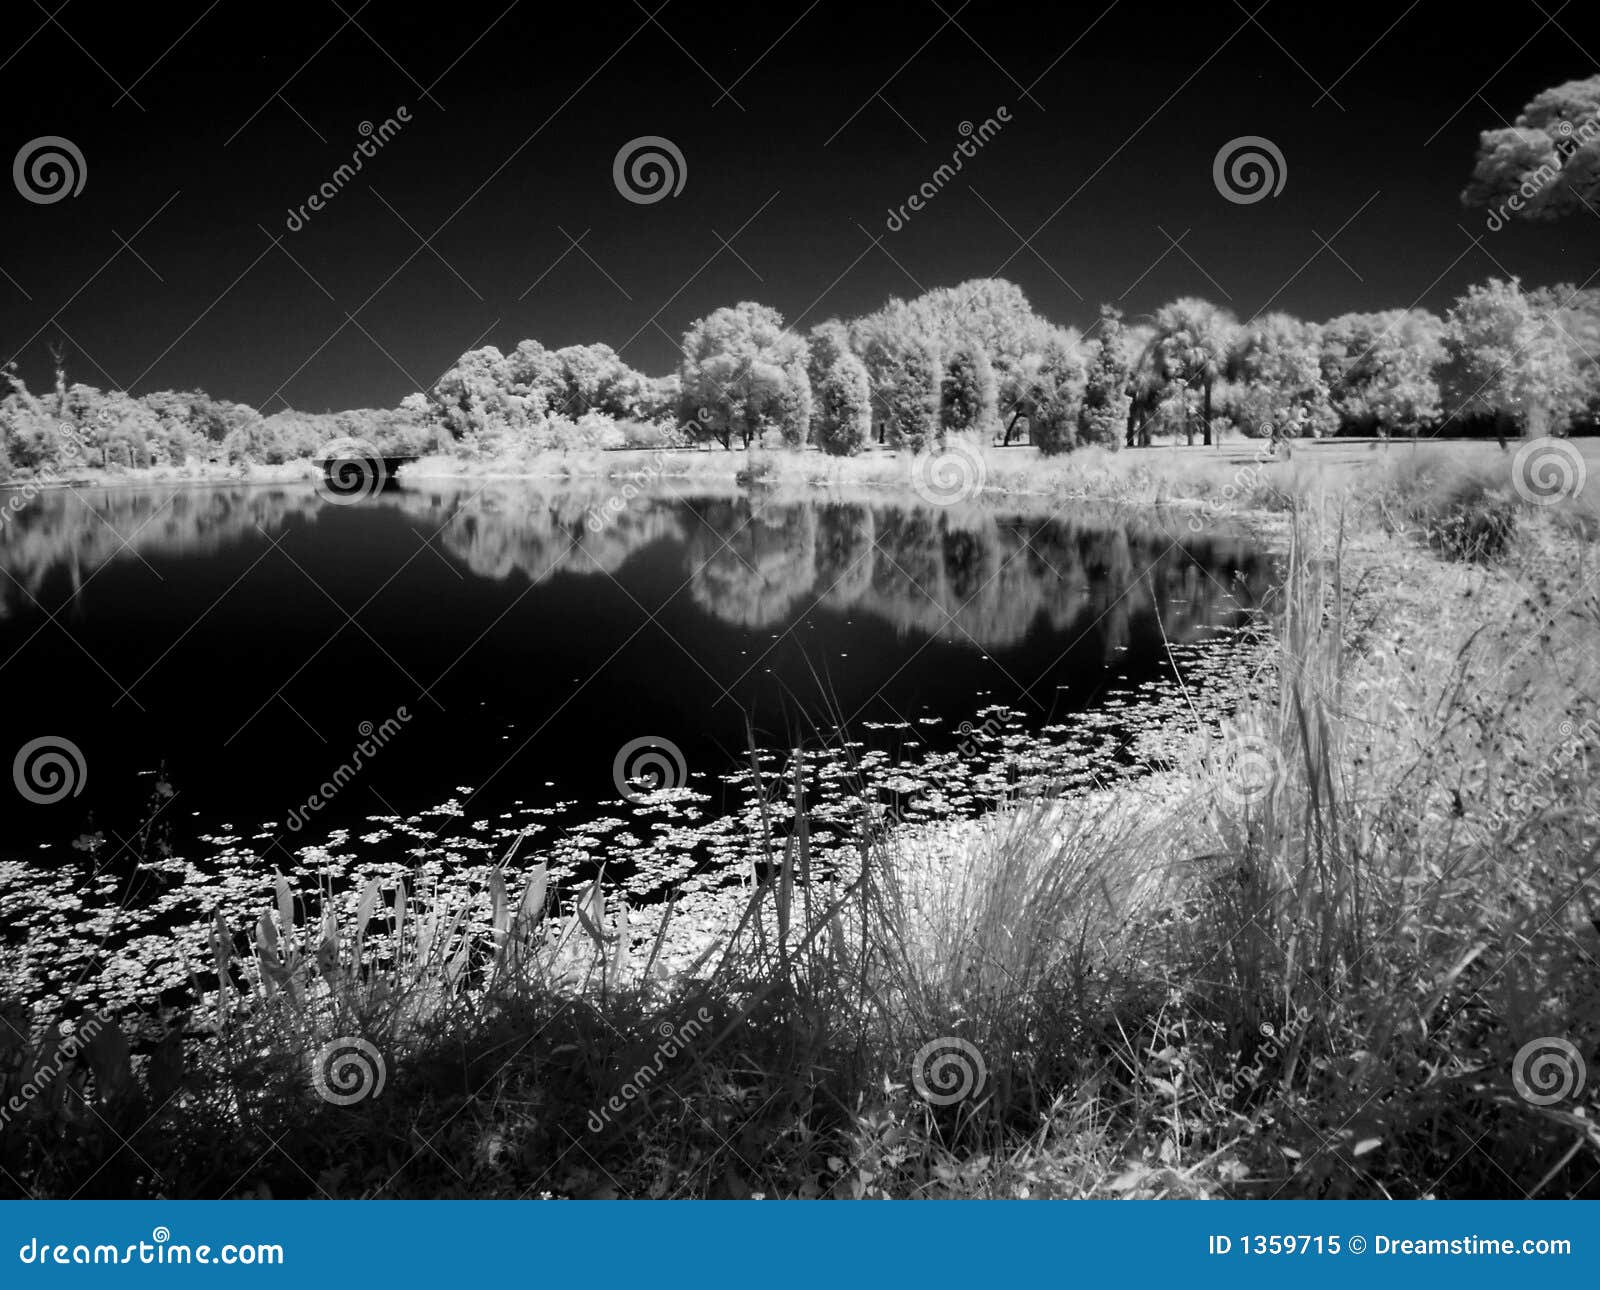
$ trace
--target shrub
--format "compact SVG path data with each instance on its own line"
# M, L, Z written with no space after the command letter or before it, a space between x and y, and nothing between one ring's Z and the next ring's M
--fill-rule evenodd
M1034 409L1031 420L1031 432L1034 443L1043 455L1054 455L1069 451L1077 446L1077 417L1074 409L1062 398L1049 398Z
M1448 559L1485 563L1501 559L1509 552L1518 531L1521 504L1499 479L1465 467L1445 453L1414 453L1401 460L1392 473L1391 525L1416 525L1429 546Z

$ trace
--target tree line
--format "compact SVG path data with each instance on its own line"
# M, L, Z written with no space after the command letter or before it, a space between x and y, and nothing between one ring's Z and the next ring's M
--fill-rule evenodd
M507 355L491 345L465 353L430 390L409 394L396 409L266 413L197 391L135 395L68 382L59 353L52 392L32 394L12 364L0 369L0 479L72 466L181 466L194 461L279 464L312 456L335 439L361 439L392 455L439 451L491 457L548 450L714 442L723 446L784 445L850 456L873 442L917 451L955 437L981 443L1030 442L1049 454L1082 445L1147 446L1162 438L1210 444L1225 433L1276 440L1335 434L1536 436L1594 429L1600 410L1600 290L1562 285L1527 289L1514 277L1471 286L1442 316L1418 307L1346 314L1318 323L1277 311L1242 320L1207 300L1184 296L1136 320L1107 304L1086 334L1036 314L1020 288L1004 279L978 279L889 304L859 319L829 319L800 332L769 307L748 301L713 311L687 328L677 371L656 378L637 371L604 343L548 349L527 339ZM1600 204L1600 79L1599 75L1554 86L1531 99L1512 125L1483 132L1464 203L1489 209L1488 226L1582 216Z
M654 381L633 371L605 346L588 347L587 383L572 380L569 361L526 340L509 357L488 346L465 354L432 392L436 413L452 435L493 453L518 446L584 442L586 417L652 422L667 412L678 435L732 447L813 445L846 456L874 442L915 452L957 436L983 443L1031 442L1047 453L1092 443L1114 448L1174 438L1211 445L1222 434L1278 439L1349 433L1388 435L1564 433L1593 426L1600 402L1600 290L1558 286L1528 290L1516 278L1473 285L1442 317L1420 307L1342 315L1319 324L1278 311L1243 321L1208 300L1185 296L1136 321L1109 304L1086 335L1038 315L1018 285L999 279L978 279L889 304L856 320L829 319L799 333L770 307L749 301L716 310L688 327L677 373Z
M1227 434L1275 440L1332 435L1561 434L1593 429L1600 408L1600 289L1525 288L1514 278L1473 285L1443 316L1418 308L1347 314L1318 323L1277 311L1244 321L1204 298L1182 297L1135 321L1108 304L1086 335L1036 314L1020 287L1001 279L979 279L887 304L862 318L819 322L803 333L787 327L777 310L750 301L722 308L690 324L677 372L656 378L637 371L603 343L550 350L528 339L506 355L492 345L466 352L429 391L411 394L395 409L269 414L196 391L135 395L68 382L59 362L53 391L34 395L12 368L0 407L0 469L15 476L68 465L142 467L200 461L277 464L309 457L335 439L358 438L391 455L439 451L489 456L559 449L704 442L728 447L787 446L849 456L874 443L916 452L956 438L978 443L1031 443L1047 454L1092 444L1114 449L1170 441L1211 444Z

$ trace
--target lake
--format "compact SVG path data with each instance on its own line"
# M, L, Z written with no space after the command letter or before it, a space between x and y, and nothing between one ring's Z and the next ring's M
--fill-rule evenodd
M147 962L162 931L218 902L248 908L274 870L304 875L433 864L466 869L492 861L515 839L574 874L610 856L641 894L736 865L749 848L738 807L750 799L750 744L774 758L799 743L883 779L900 774L914 814L968 813L1004 792L1021 768L1064 784L1090 782L1137 758L1137 740L1176 709L1174 659L1202 692L1270 583L1269 560L1242 537L1191 534L1181 517L1018 502L936 508L880 491L803 501L730 489L620 497L617 485L465 481L394 486L352 505L331 502L313 485L55 489L18 507L0 531L0 666L6 685L6 763L40 740L67 741L53 782L9 785L0 870L8 971L48 994L41 952L101 972L108 955Z

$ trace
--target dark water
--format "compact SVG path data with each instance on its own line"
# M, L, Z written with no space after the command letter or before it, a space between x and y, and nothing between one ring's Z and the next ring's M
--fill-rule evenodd
M374 815L424 820L411 834L504 837L524 814L591 819L630 814L614 781L617 752L637 739L669 740L714 813L717 782L747 762L748 722L760 747L780 748L838 723L890 762L957 745L983 712L1004 706L1012 732L1068 730L1113 692L1126 695L1170 675L1169 651L1239 623L1267 585L1267 561L1242 540L1193 537L1178 519L1070 509L917 506L886 496L800 505L757 495L640 497L609 513L609 486L463 485L404 487L350 506L328 503L311 486L55 491L36 498L0 528L0 675L5 683L4 766L36 738L66 739L81 753L85 774L78 794L38 805L5 783L4 896L12 909L30 872L60 869L75 839L99 837L80 858L149 853L137 832L157 807L163 854L248 856L268 873L335 828L361 833Z
M937 716L954 725L991 699L1051 721L1160 666L1165 636L1180 642L1237 618L1264 583L1265 563L1241 542L1198 541L1143 518L923 508L896 504L786 504L742 497L635 500L598 534L587 522L607 493L499 485L392 491L358 505L329 505L308 487L53 491L22 511L0 534L0 671L5 683L7 758L35 736L63 736L82 750L88 772L82 793L51 806L9 801L12 840L62 836L96 813L108 821L143 799L142 773L164 762L186 808L210 823L280 821L352 755L364 728L409 713L355 781L317 815L322 828L378 811L412 812L468 786L490 803L538 796L548 780L565 798L612 799L613 757L624 743L650 735L673 741L692 771L722 772L744 757L747 716L760 743L786 746L796 731L841 714L849 727Z

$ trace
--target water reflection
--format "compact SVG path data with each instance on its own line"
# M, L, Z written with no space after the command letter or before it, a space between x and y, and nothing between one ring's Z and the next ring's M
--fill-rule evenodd
M101 994L134 1005L187 980L173 934L197 957L219 906L239 926L251 919L272 873L355 891L373 871L415 882L446 874L481 875L515 843L565 882L589 881L601 865L639 901L747 872L773 803L748 774L747 738L780 776L786 751L803 741L818 786L813 840L846 845L863 796L912 821L978 812L1024 781L1071 789L1162 760L1164 732L1228 709L1239 642L1210 630L1237 623L1267 587L1268 561L1243 539L1193 538L1179 520L1074 505L1059 515L1018 504L933 509L872 491L809 501L737 493L642 496L615 510L610 488L515 483L388 490L358 506L329 505L309 486L53 491L18 509L0 530L0 667L8 682L10 729L69 737L92 767L85 792L53 808L12 809L0 847L0 904L13 911L14 938L0 937L0 971L43 998L64 973L93 972ZM666 736L685 756L692 795L668 809L620 800L612 760L626 739ZM415 718L317 817L319 836L283 825L331 777L358 736L404 705ZM140 842L163 763L178 791L159 807L172 852Z
M669 552L694 604L726 624L753 630L776 629L815 606L878 618L902 635L932 637L1000 651L1042 627L1059 633L1092 622L1110 651L1128 643L1132 622L1159 609L1166 635L1180 641L1253 603L1267 580L1267 564L1244 539L1193 537L1148 516L1101 511L1077 502L1066 514L1029 515L1014 506L937 509L886 501L787 502L742 496L636 499L597 530L588 523L611 495L601 485L555 489L520 483L386 491L367 505L403 521L478 578L543 583L559 575L611 577L646 550ZM0 617L35 603L93 601L92 578L108 563L201 557L323 519L325 505L310 488L236 486L171 490L85 489L45 493L13 517L0 534Z

